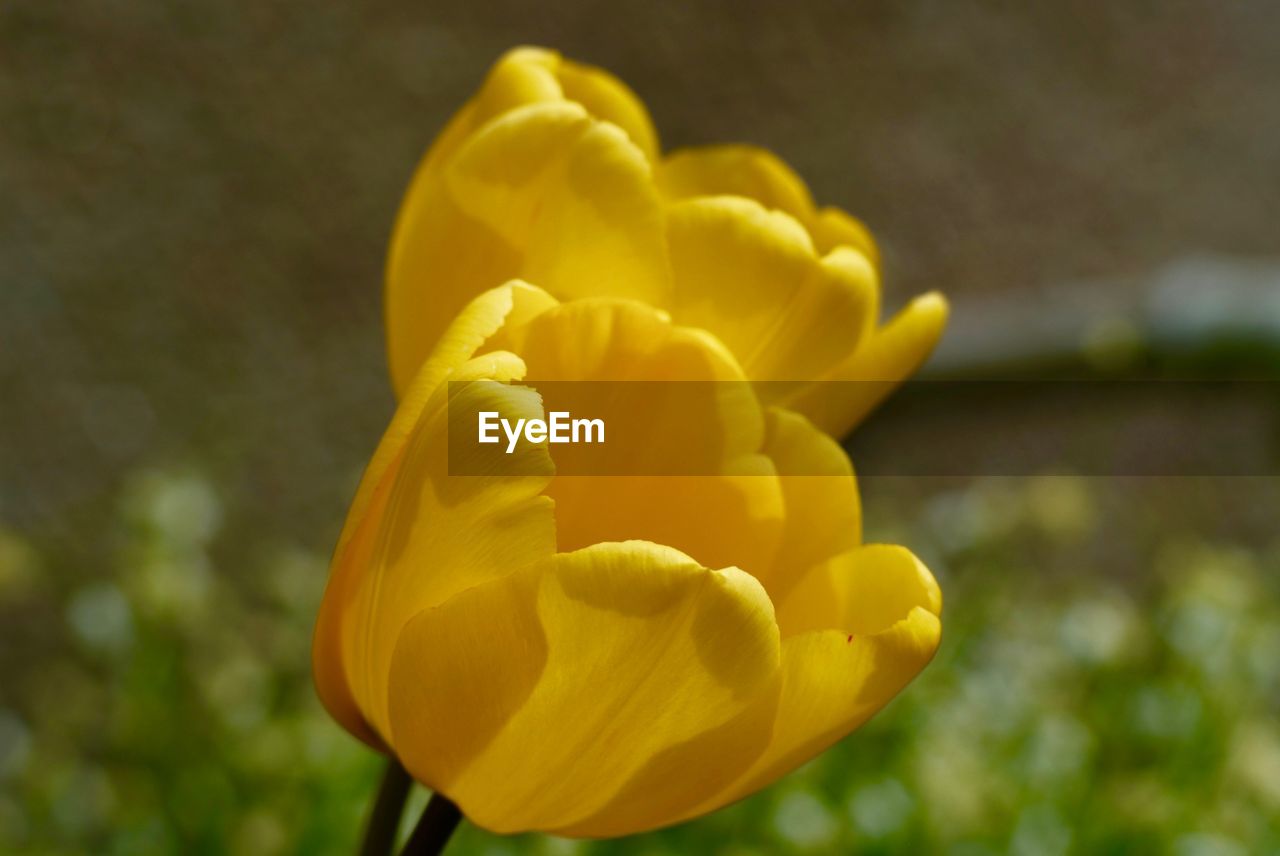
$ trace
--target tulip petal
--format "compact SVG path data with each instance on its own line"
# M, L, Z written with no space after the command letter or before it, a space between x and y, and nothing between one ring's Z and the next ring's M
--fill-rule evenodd
M668 199L681 200L702 196L741 196L755 201L766 207L786 212L803 223L812 215L814 206L810 193L802 179L777 156L765 149L748 145L713 145L678 150L668 155L657 170L657 185Z
M397 217L388 256L384 298L388 357L393 386L398 396L403 396L442 333L472 298L517 276L523 256L491 227L461 210L445 187L440 170L429 159L415 176Z
M603 295L630 297L654 304L665 302L670 288L662 210L645 155L617 126L592 120L583 106L569 101L537 104L512 110L484 126L468 139L445 168L445 178L453 200L467 215L484 224L522 254L521 275L560 297Z
M609 838L667 826L687 818L690 807L698 804L710 793L716 793L741 774L760 754L769 741L776 716L782 680L780 671L775 671L756 693L756 699L725 723L658 752L606 803L591 816L554 831L558 834L574 837Z
M605 540L646 539L673 546L708 565L722 565L733 559L754 575L765 571L775 561L783 531L784 507L778 480L769 474L755 475L647 476L582 476L556 477L546 492L556 503L557 545L560 550L572 550Z
M572 297L581 294L617 294L656 303L664 302L671 283L666 265L661 211L642 153L614 126L592 123L581 106L567 102L538 103L509 111L465 139L443 166L426 168L415 178L396 222L388 263L386 305L389 356L394 384L401 394L449 320L475 295L522 273L552 292Z
M824 207L806 223L818 252L825 253L841 246L853 248L863 254L878 268L880 263L878 248L870 231L862 222L840 209L833 207Z
M561 172L538 200L540 207L527 243L523 276L563 299L591 296L627 297L660 306L668 302L672 281L666 257L665 223L661 203L653 184L650 165L643 152L615 125L598 122L585 129L568 150Z
M594 117L611 123L621 128L650 162L655 161L658 151L657 134L647 109L635 93L618 78L604 69L562 59L556 73L565 98L583 105Z
M562 101L563 90L554 72L560 58L555 52L535 47L517 47L508 51L494 63L474 101L473 127L477 127L509 111L533 104Z
M778 611L779 623L784 639L811 631L837 629L859 635L876 634L888 628L918 606L936 615L941 611L941 594L936 582L925 566L907 549L894 545L865 545L845 552L811 569L781 602Z
M421 419L424 408L440 386L461 366L472 358L484 343L500 331L504 325L522 326L535 316L556 306L557 302L545 291L515 279L506 285L491 289L474 298L452 322L436 343L429 359L419 367L412 386L405 390L394 415L362 477L339 540L338 553L349 536L354 525L362 518L369 497L383 478L392 462L398 458L409 435ZM499 372L505 377L522 377L523 369L510 368Z
M771 604L756 580L738 569L706 570L676 550L642 542L595 545L474 588L418 615L403 629L392 665L391 724L397 754L415 778L450 796L476 824L503 834L531 829L571 831L579 835L618 835L666 822L713 784L731 781L761 748L760 720L743 721L751 710L757 718L771 711L760 699L777 681L778 639ZM670 782L673 793L638 794L632 803L614 802L630 782L652 770L652 760L674 750L699 761L686 782ZM715 751L699 755L692 749L704 735Z
M512 246L523 249L527 246L533 222L549 187L560 180L563 165L570 149L592 123L588 113L581 105L560 101L526 105L506 112L477 129L460 147L444 167L444 179L453 199L463 212L488 226Z
M940 618L919 606L890 628L872 636L849 636L839 631L818 631L789 639L783 645L783 687L773 739L768 749L735 789L737 793L718 803L722 805L762 788L820 754L865 723L907 686L932 658L940 641L941 627Z
M377 455L362 482L334 558L313 641L313 659L320 698L333 715L357 737L379 748L385 739L385 679L391 644L400 625L413 612L485 577L508 571L516 562L533 561L555 549L551 501L540 495L553 469L544 447L529 447L503 461L521 476L493 473L450 480L447 441L449 386L440 385L422 409L410 433L399 442L389 430L385 448L394 449L380 475L376 473ZM485 379L508 380L518 377L524 367L514 355L498 353L475 358L450 375L450 380L487 381L468 385L459 392L459 408L496 409L535 417L542 412L535 392ZM467 471L484 473L477 464Z
M481 143L493 147L492 136L502 137L510 122L495 129L487 127L495 119L521 107L537 115L563 116L567 112L586 122L583 108L562 103L562 91L551 70L558 59L554 53L536 48L516 48L497 60L478 94L452 118L417 169L397 215L388 256L385 293L385 315L392 382L397 394L403 394L442 331L472 297L518 275L522 255L518 246L473 209L484 207L478 203L459 205L470 198L450 193L445 182L446 168L460 150L472 144L478 128L486 127ZM548 130L531 134L530 147L546 152Z
M679 200L702 196L733 195L755 200L765 207L784 211L799 220L808 231L818 253L824 255L841 246L857 250L879 267L878 249L870 232L860 221L838 208L828 206L817 211L807 185L786 163L768 150L748 145L712 145L679 150L667 156L657 169L657 181L660 189L668 199Z
M520 353L528 368L527 382L542 392L547 410L602 418L609 431L608 442L598 447L557 447L554 454L560 473L546 491L556 502L558 549L571 550L602 541L648 540L678 548L708 567L735 565L754 573L767 569L777 549L784 519L782 495L771 464L759 452L764 440L764 421L752 388L722 345L702 332L673 325L663 312L629 301L600 299L569 302L538 315L527 327L509 325L494 344Z
M449 476L448 408L455 405L465 412L496 409L513 418L543 418L543 411L536 392L525 388L481 380L457 390L439 389L407 444L383 514L368 519L377 526L368 555L349 555L348 560L361 567L361 579L347 608L357 617L344 637L344 660L349 675L357 676L353 691L367 719L384 737L389 733L386 708L387 683L393 646L403 624L420 609L442 602L460 591L504 574L554 552L555 530L551 500L542 495L554 469L544 447L523 444L510 456L478 456L466 470L484 475ZM453 378L468 379L465 365ZM482 356L472 361L481 365L489 360ZM489 368L473 373L483 379Z
M653 423L658 416L676 423L657 436L677 435L681 445L705 456L707 461L728 461L759 450L764 438L764 422L752 388L729 351L705 332L673 324L666 313L640 302L607 298L578 300L549 308L524 325L508 325L491 345L519 353L527 366L529 382L573 382L590 392L589 383L600 382L601 399L611 392L610 384L646 382L676 398L684 413L627 413L628 419ZM656 406L639 386L632 399L639 404ZM674 444L660 450L663 461L682 452ZM695 428L708 436L708 443L697 443L693 436ZM676 384L686 384L678 389L693 390L692 396L677 396Z
M925 361L941 337L948 314L948 303L940 293L930 292L915 299L886 324L866 337L860 347L822 382L803 387L787 396L785 406L804 414L823 430L837 438L846 436L859 422Z
M555 304L553 300L540 290L519 282L481 294L455 319L401 401L399 407L363 475L340 536L313 641L313 663L319 696L335 718L357 737L380 749L382 742L370 725L348 677L361 671L352 669L347 650L351 643L352 605L360 597L368 598L369 577L384 572L373 567L384 536L379 522L385 520L396 487L403 479L401 470L408 456L406 449L413 437L435 433L433 461L440 465L439 426L445 422L446 381L478 378L513 379L523 375L524 364L511 354L496 353L476 359L471 355L507 321L517 324ZM485 480L467 478L460 481L465 488L484 489ZM507 396L506 388L473 391L469 394L487 393ZM528 400L529 391L520 389L509 394ZM535 513L534 526L546 524ZM511 466L529 466L524 460Z
M657 154L657 135L644 104L627 85L607 70L563 58L558 52L536 47L518 47L507 52L495 65L485 82L478 97L475 124L480 124L509 110L532 103L564 100L582 105L594 118L609 122L621 128L650 160Z
M478 94L453 117L417 169L397 218L388 259L385 296L388 349L393 386L402 394L448 322L471 297L522 273L559 294L619 294L660 303L670 289L660 208L648 164L656 155L656 134L643 104L621 81L601 69L564 60L555 51L526 47L510 50L492 68ZM572 253L559 252L564 241L572 242Z
M776 467L782 492L786 523L776 561L767 572L757 574L775 603L781 603L808 569L859 544L861 537L860 500L851 462L841 446L800 415L773 406L767 413L767 434L764 451Z
M757 790L819 754L865 722L902 690L932 658L940 640L941 596L935 581L924 566L904 548L869 544L814 570L814 574L827 578L827 591L841 593L833 605L812 604L839 629L817 629L786 635L788 603L779 614L783 626L782 659L783 684L771 744L739 781L689 815L710 811Z
M866 324L877 286L875 270L861 255L844 248L819 259L804 228L789 215L738 197L710 197L675 203L670 207L668 233L674 279L673 316L679 323L702 327L717 336L736 356L749 378L767 381L810 381L823 376L853 351ZM767 388L761 396L773 395Z

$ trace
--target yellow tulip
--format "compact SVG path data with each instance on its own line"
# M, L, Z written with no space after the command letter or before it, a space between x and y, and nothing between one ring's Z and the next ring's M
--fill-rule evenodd
M315 634L314 669L321 698L332 715L354 735L398 758L416 779L453 800L473 823L502 834L535 829L570 836L616 836L669 825L713 810L765 786L857 728L905 686L931 658L940 639L941 594L929 571L904 547L861 544L857 491L851 465L838 444L797 413L759 401L737 355L705 330L677 324L667 312L621 296L561 300L518 280L484 292L465 305L403 388L400 404L364 475L338 543ZM718 381L684 454L700 455L707 475L672 478L556 476L553 446L520 444L511 467L465 477L449 475L449 410L476 406L514 418L544 418L538 381ZM658 425L672 413L637 415Z
M498 60L477 95L451 120L416 172L399 214L391 246L386 279L386 317L392 384L402 394L451 318L477 294L517 277L534 283L563 300L587 296L627 297L667 310L677 323L703 328L722 340L751 380L795 382L763 386L761 395L807 415L834 437L846 434L890 389L917 368L935 345L947 316L947 302L935 292L917 298L881 327L877 249L863 225L837 208L817 208L802 180L771 153L745 144L694 148L662 156L646 108L624 84L603 70L578 64L543 49L519 48Z

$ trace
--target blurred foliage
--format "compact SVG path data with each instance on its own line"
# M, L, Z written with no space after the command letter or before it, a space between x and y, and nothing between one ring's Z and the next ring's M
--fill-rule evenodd
M910 853L1081 853L1253 854L1280 848L1280 729L1280 543L1267 543L1267 526L1241 528L1225 497L1268 490L1264 480L1110 480L1047 476L945 484L916 479L867 479L869 532L914 546L939 574L947 599L944 647L927 672L868 726L779 784L727 810L673 829L613 842L578 842L533 836L504 839L464 826L451 853ZM11 530L0 535L0 604L6 617L39 614L47 648L5 688L0 716L0 853L353 853L382 762L330 722L313 697L308 670L310 629L325 575L325 558L294 547L250 543L251 568L234 576L216 560L227 514L218 486L195 469L136 472L117 497L109 575L61 588L57 554ZM1200 531L1178 524L1203 506L1221 513L1200 516Z

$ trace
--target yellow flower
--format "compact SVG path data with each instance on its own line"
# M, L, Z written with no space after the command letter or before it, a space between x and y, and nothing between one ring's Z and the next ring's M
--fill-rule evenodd
M453 799L472 822L501 833L538 829L573 836L616 836L667 825L713 810L766 785L825 749L872 716L928 663L939 642L941 595L927 568L901 546L861 545L858 498L851 464L837 444L800 415L759 401L736 355L704 330L676 324L666 312L626 298L598 297L559 302L546 291L515 281L483 293L464 307L403 391L399 407L359 486L338 544L314 639L314 667L321 700L352 734L398 757L416 779ZM655 455L693 455L706 475L682 477L557 477L552 446L520 444L511 464L472 477L449 476L449 411L497 410L509 418L544 418L539 381L718 381L686 387L709 391L680 448L656 448ZM635 417L667 425L674 414L648 411Z
M478 94L453 118L420 165L400 211L391 245L386 284L386 316L391 374L397 392L403 392L451 318L476 294L519 277L564 300L587 296L629 297L666 310L679 323L706 329L723 341L751 380L799 382L807 386L770 385L760 393L804 413L834 436L842 436L897 383L917 368L937 341L947 314L946 301L935 292L917 298L884 326L878 325L880 295L876 248L863 225L835 207L818 209L801 179L768 151L740 145L693 148L663 157L645 107L627 87L605 71L575 63L543 49L519 48L499 59ZM885 381L821 386L813 381Z

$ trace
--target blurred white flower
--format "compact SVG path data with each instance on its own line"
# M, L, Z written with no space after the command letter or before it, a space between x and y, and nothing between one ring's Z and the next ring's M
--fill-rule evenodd
M861 834L872 839L884 838L903 829L914 809L914 802L910 794L901 782L895 778L888 778L882 781L857 788L849 801L849 814Z
M115 584L107 582L90 584L76 592L71 598L66 609L66 620L75 634L84 644L92 649L117 654L128 648L133 643L133 619L131 607L125 596Z
M775 811L773 820L775 829L780 837L789 843L801 849L824 849L833 843L839 831L839 824L831 812L818 797L808 791L793 791L782 798Z

